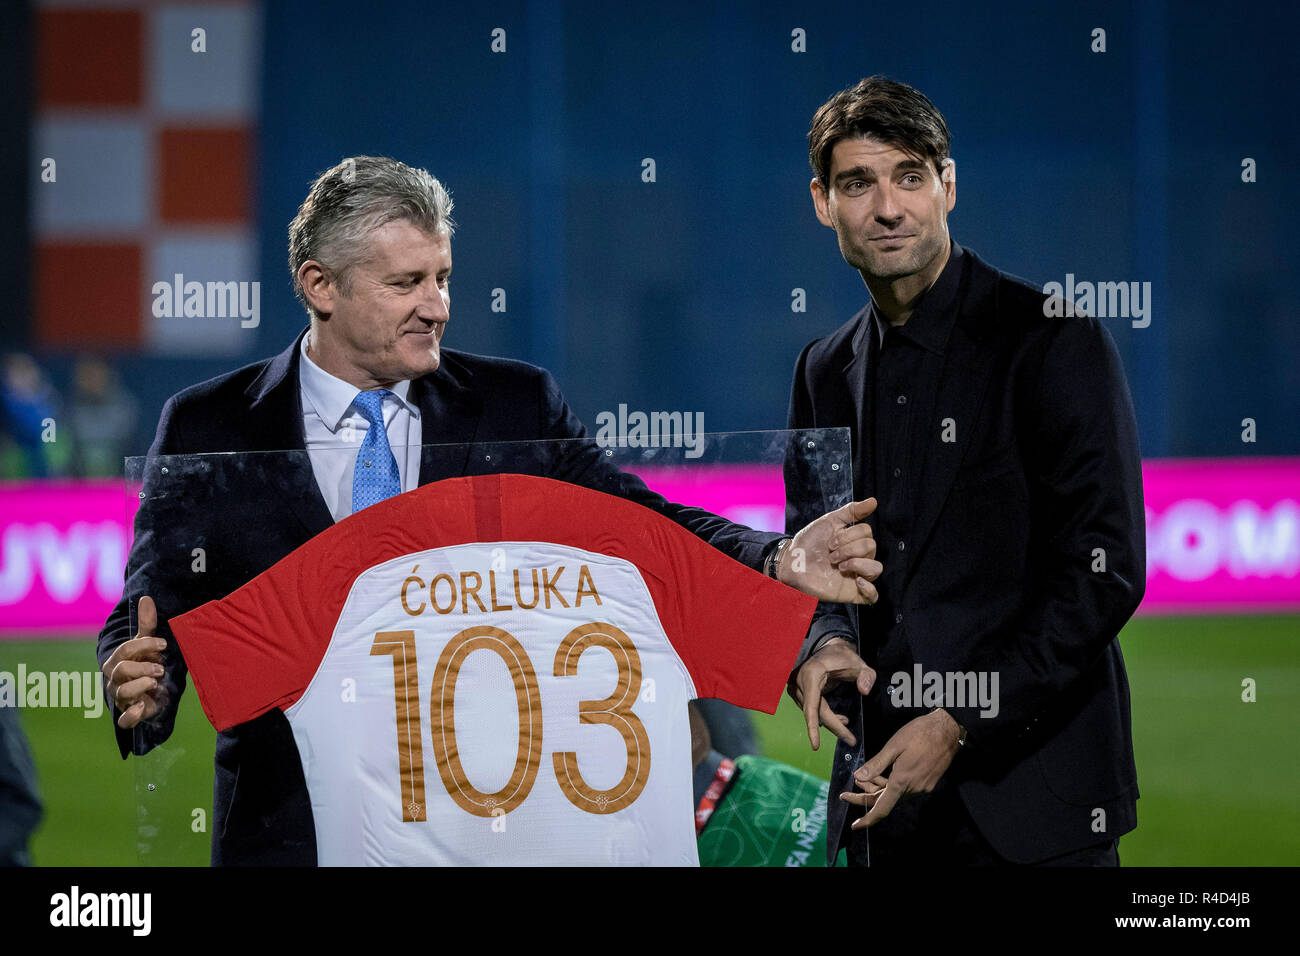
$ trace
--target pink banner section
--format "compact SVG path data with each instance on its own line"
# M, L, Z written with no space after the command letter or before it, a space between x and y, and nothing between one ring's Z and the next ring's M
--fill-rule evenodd
M1147 589L1139 614L1275 613L1300 611L1300 458L1278 459L1149 460L1143 464L1148 554ZM705 474L688 469L644 469L639 472L650 486L671 500L691 503L763 530L784 530L784 492L781 470L777 465L711 469Z
M1300 458L1279 459L1156 460L1144 463L1148 566L1148 585L1141 611L1154 614L1283 612L1300 610Z
M1144 463L1148 557L1147 593L1139 614L1268 613L1300 611L1300 458L1241 460L1155 460ZM84 637L96 634L120 596L131 536L126 496L121 481L0 484L0 639L62 635ZM779 465L639 468L646 483L670 499L703 508L758 529L784 530L784 489Z
M0 485L0 637L21 638L48 635L87 636L97 632L122 594L124 568L132 533L126 518L124 484L119 480L66 482L26 482Z

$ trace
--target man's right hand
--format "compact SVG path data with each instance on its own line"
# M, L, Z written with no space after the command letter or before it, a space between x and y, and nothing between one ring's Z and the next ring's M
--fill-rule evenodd
M117 727L128 729L162 711L167 703L167 693L162 678L165 672L162 662L162 652L168 644L165 640L156 636L157 614L154 603L150 597L142 596L138 605L138 635L116 647L102 668L106 681L107 694L121 713L117 721Z
M870 692L876 677L875 671L861 659L850 641L840 638L833 638L807 660L795 674L791 695L804 711L810 744L814 751L820 748L820 727L825 726L849 746L856 746L856 739L842 716L834 714L824 697L826 689L843 682L854 682L859 693L865 696Z

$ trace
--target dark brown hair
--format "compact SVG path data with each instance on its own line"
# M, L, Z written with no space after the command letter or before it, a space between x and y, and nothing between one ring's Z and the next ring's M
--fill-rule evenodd
M950 134L944 119L932 102L918 90L880 75L875 75L839 92L819 108L813 119L808 135L810 165L823 188L829 189L830 159L835 144L842 139L870 136L928 160L941 175L943 165L949 158Z

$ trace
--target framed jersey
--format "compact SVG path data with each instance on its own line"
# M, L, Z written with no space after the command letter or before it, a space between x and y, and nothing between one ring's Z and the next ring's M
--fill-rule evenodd
M310 796L319 863L326 865L697 864L686 701L711 696L772 713L777 704L817 602L734 561L654 511L612 495L541 477L501 474L441 480L374 505L328 528L239 589L171 621L208 720L223 731L278 707L291 725Z

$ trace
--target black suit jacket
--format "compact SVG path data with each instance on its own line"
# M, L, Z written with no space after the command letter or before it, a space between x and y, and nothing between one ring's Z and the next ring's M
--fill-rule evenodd
M146 753L169 737L186 680L186 666L167 625L172 618L208 601L226 596L334 522L316 485L306 450L298 368L300 336L277 356L186 389L165 403L149 457L299 449L296 455L274 456L274 471L256 464L256 455L245 468L230 458L198 463L161 458L148 465L122 597L99 635L98 656L101 667L115 647L132 636L130 610L143 594L154 598L159 614L159 635L170 642L164 659L168 709L130 730L115 730L122 755ZM419 484L462 475L511 472L541 475L616 494L655 509L744 564L758 568L779 535L749 530L702 510L669 503L636 478L612 467L565 403L554 379L544 370L524 363L443 349L439 370L413 381L408 398L420 408L424 439ZM215 762L212 863L315 865L316 849L310 805L293 736L283 713L276 710L218 735ZM482 443L558 440L523 448ZM205 569L196 574L193 553L203 548Z
M860 746L836 748L831 789L828 856L832 861L845 834L848 806L836 797L852 787L851 772L876 753L898 727L933 708L895 707L886 689L896 673L922 671L998 673L998 715L980 717L978 706L946 707L969 733L946 775L987 841L1006 859L1027 864L1119 836L1136 826L1137 783L1131 738L1129 692L1117 634L1139 604L1145 589L1145 531L1139 453L1131 398L1113 340L1100 322L1088 317L1045 318L1043 293L1022 280L1001 273L953 243L952 267L962 270L955 308L946 311L934 352L924 352L924 386L919 382L908 440L915 483L907 551L881 554L881 607L820 606L800 661L835 634L856 637L862 657L877 670L877 684L866 698L842 687L831 699L835 712L849 715ZM805 347L795 367L789 422L791 428L849 427L853 435L855 499L874 494L870 451L861 440L872 412L866 386L871 311L866 307L836 332ZM801 497L802 482L788 486L790 525L821 504ZM887 514L891 501L882 498L879 515Z

